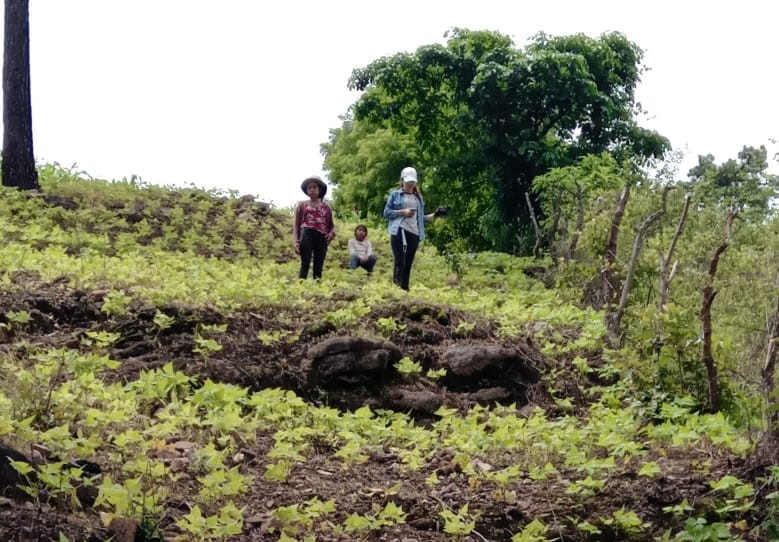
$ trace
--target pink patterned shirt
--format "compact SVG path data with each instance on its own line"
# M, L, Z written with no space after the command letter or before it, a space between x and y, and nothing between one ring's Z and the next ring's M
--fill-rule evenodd
M312 205L310 201L299 201L296 207L295 220L293 231L294 242L299 242L302 228L309 228L320 232L324 235L335 234L335 228L332 215L332 211L328 203L322 202L317 206Z

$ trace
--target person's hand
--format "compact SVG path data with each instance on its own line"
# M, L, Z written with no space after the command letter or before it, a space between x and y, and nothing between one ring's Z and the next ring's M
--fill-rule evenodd
M329 243L334 239L335 235L333 232L331 232L327 234L326 239L327 243Z
M442 217L447 215L448 213L448 208L444 206L439 206L434 212L434 217Z
M295 241L294 246L294 250L296 254L300 254L300 243L297 241Z
M414 216L416 210L412 208L401 209L400 213L402 216L409 217Z

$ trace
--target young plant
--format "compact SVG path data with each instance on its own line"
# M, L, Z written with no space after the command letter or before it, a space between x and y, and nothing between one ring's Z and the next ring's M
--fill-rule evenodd
M613 526L618 532L623 533L631 538L640 534L651 525L642 521L635 512L631 510L626 510L624 507L614 511L611 518L606 518L602 520L604 525Z
M395 364L395 367L401 375L405 376L416 375L421 374L423 369L420 363L413 361L410 357L404 357Z
M475 520L468 510L468 504L466 503L455 513L448 509L443 510L438 514L444 521L444 532L460 537L469 535L475 528Z
M549 539L546 538L547 527L543 522L536 518L511 538L511 542L545 542Z
M273 511L273 526L270 531L280 530L282 537L280 540L296 540L290 537L296 536L302 531L310 530L318 521L323 521L328 515L332 514L336 511L335 500L321 501L318 497L314 497L300 505L296 503L288 506L282 506ZM303 540L309 540L308 536Z
M132 302L132 297L127 295L124 290L112 290L105 295L101 309L101 311L111 316L120 316L125 315Z
M446 376L447 372L446 368L441 368L439 369L429 369L426 374L426 377L432 380L436 381Z
M227 326L225 323L224 325L202 325L197 327L195 334L195 341L196 345L193 349L193 352L200 354L207 363L212 355L222 350L223 346L214 339L203 335L203 333L225 333Z
M261 330L258 332L257 339L265 346L269 346L277 343L284 342L291 343L295 341L299 338L299 333L285 330L278 330L271 332Z
M155 340L158 340L159 334L172 326L175 322L175 318L164 313L158 309L155 311L155 315L153 319L153 323L155 327Z
M88 331L82 340L81 343L86 346L94 346L99 350L103 350L111 346L117 342L122 335L119 333L104 331L92 332L94 331Z
M5 315L8 321L7 323L0 323L0 329L6 329L10 330L21 329L31 321L31 317L28 311L24 310L19 311L8 311Z
M705 518L699 517L697 518L688 518L685 523L684 530L676 534L673 540L689 542L740 542L742 539L731 534L730 529L727 524L719 522L709 523Z
M404 523L407 515L402 509L393 502L389 502L377 515L368 514L364 515L353 513L344 521L344 531L351 534L364 535L369 532L378 531L385 527L390 527L394 525Z
M390 317L384 318L379 318L376 323L377 326L382 335L389 337L394 335L399 332L404 330L407 325L399 323L394 318Z
M229 502L220 509L219 513L211 516L204 516L199 506L195 505L188 514L176 521L176 525L191 535L192 539L201 541L210 540L224 540L228 537L241 534L243 530L243 517L242 510L236 507L234 503Z
M471 322L461 321L456 327L454 331L454 336L466 338L470 336L474 329L476 324Z

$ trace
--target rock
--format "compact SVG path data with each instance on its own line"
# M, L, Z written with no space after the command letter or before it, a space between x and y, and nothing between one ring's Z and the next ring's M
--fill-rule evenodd
M429 390L411 390L401 388L392 390L387 401L393 410L407 412L411 412L415 414L424 414L431 415L437 411L443 404L443 398L439 395Z
M25 498L30 497L18 488L19 485L27 485L36 479L36 475L35 471L28 474L26 479L11 465L11 461L22 462L33 465L32 461L23 454L14 449L4 445L0 445L0 494L7 497L16 498Z
M483 344L469 344L464 346L456 345L449 348L444 352L439 366L445 368L450 375L457 377L477 377L489 371L494 371L497 377L504 377L506 372L521 373L524 378L536 382L541 375L536 367L538 355L527 345L521 345L511 348L493 344L485 343Z
M308 377L310 384L326 388L334 386L379 384L385 380L392 368L392 364L402 358L402 354L398 347L388 341L346 336L347 337L335 337L324 341L309 349L309 356L312 360Z
M52 195L43 195L43 198L46 203L51 206L58 206L68 210L74 210L78 208L78 206L74 199L70 198Z
M114 518L109 525L108 528L113 536L113 542L135 542L139 527L138 522L132 519L124 518Z
M482 404L514 402L521 404L527 403L527 390L540 379L541 356L530 346L523 343L510 347L488 343L478 343L463 345L454 345L448 348L434 364L434 368L446 368L446 375L439 381L451 392L467 392L469 400Z
M491 388L487 388L471 393L468 397L470 401L483 405L501 401L510 398L510 392L506 389L502 387L493 387Z

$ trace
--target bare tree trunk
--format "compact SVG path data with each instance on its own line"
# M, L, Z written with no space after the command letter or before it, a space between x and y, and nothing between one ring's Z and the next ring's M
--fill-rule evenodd
M4 130L2 154L2 185L17 187L23 189L39 189L33 149L30 78L29 37L29 0L5 0L3 79L3 116Z
M525 197L534 229L536 239L535 244L533 249L533 253L535 258L540 258L540 250L542 235L530 197L529 193L525 191Z
M679 239L683 231L684 224L687 218L691 201L691 198L688 194L685 198L683 211L679 221L667 254L663 256L662 249L660 251L660 278L658 302L658 307L661 312L665 312L670 284L674 277L678 267L678 262L675 261L669 272L668 268L676 246Z
M667 194L673 187L664 187L662 194L662 203L661 208L648 216L640 226L634 239L631 255L626 272L626 276L624 280L618 305L615 311L610 314L607 312L606 321L609 338L613 346L617 346L620 341L621 332L621 321L624 315L627 304L627 300L631 289L640 252L649 229L666 211Z
M777 308L772 320L769 324L768 335L768 344L765 363L761 373L764 389L764 394L767 406L767 428L774 442L779 442L779 411L777 408L777 399L774 395L774 389L775 371L777 359L777 353L779 350L779 296L777 299ZM777 286L779 286L779 280L777 280Z
M703 344L702 348L703 360L707 373L709 392L709 408L711 412L718 412L721 406L717 370L712 351L712 332L711 309L716 293L713 286L715 276L720 258L729 245L730 237L733 222L739 213L735 210L730 212L726 220L724 236L721 244L717 247L710 263L709 274L702 292L703 296L702 308L700 313L703 329Z
M553 257L553 264L556 265L559 257L561 256L560 251L557 245L558 233L560 226L561 214L559 210L554 210L551 221L551 226L547 233L548 246L550 247L550 252Z
M616 265L616 258L619 229L630 194L630 187L625 187L619 197L612 218L604 258L604 263L601 273L601 306L595 309L606 308L606 314L608 315L610 306L613 305L616 291L614 273L614 269Z
M570 245L567 252L567 261L573 259L575 252L577 248L580 235L584 225L584 195L581 187L577 182L577 191L576 195L578 204L577 211L577 217L575 229L573 233Z

